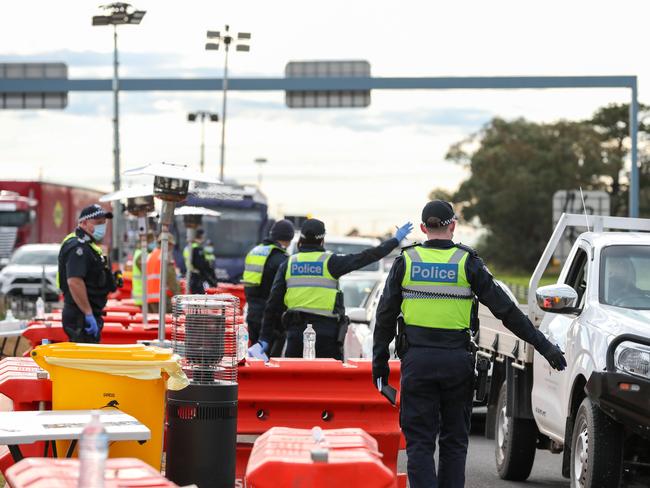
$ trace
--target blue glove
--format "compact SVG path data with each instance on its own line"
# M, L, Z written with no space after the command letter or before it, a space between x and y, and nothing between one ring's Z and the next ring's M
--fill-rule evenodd
M394 236L397 240L401 242L402 240L408 236L413 229L413 225L411 222L407 222L407 223L397 229Z
M268 343L264 341L260 341L248 349L248 356L253 358L265 360L263 361L268 362L269 359L265 352L268 347Z
M99 328L95 316L92 314L88 314L84 316L84 320L87 325L84 329L86 333L94 337L98 337L99 333Z

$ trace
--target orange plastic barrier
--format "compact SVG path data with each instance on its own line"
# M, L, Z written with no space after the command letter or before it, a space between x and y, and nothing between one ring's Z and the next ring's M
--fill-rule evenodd
M348 486L370 488L396 488L396 476L382 463L376 440L360 429L343 429L323 430L321 440L316 442L311 430L283 428L275 427L256 439L246 472L247 485L256 488L295 487L324 488Z
M306 429L318 426L324 429L337 428L361 428L375 438L384 463L392 473L397 473L397 461L401 435L398 418L398 408L393 407L372 385L371 362L367 360L351 360L347 364L331 359L318 359L312 360L277 358L265 363L257 360L249 361L239 369L238 435L259 435L274 427L288 427ZM237 478L242 485L251 444L239 443L237 461ZM391 361L390 384L399 389L400 361ZM399 474L398 478L399 486L406 486L406 476Z
M79 473L79 459L60 459L26 458L8 469L5 477L12 488L77 488ZM104 488L178 488L178 486L165 478L153 468L140 460L131 458L113 458L106 461Z

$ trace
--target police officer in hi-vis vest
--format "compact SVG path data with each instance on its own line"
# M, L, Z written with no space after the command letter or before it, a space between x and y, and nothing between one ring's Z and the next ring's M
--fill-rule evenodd
M270 294L272 284L278 269L287 259L286 249L296 233L293 225L289 220L279 220L271 227L268 238L251 250L247 255L245 261L245 267L242 282L245 286L245 292L247 307L247 315L246 319L250 341L253 345L258 342L265 306Z
M395 236L376 247L367 249L357 254L335 255L324 250L325 224L318 219L308 219L303 224L298 245L298 253L292 256L278 269L264 314L260 341L249 349L249 354L256 357L269 350L269 345L278 334L273 330L282 327L286 330L287 338L286 357L301 357L303 352L303 333L308 323L312 325L316 333L316 357L341 359L343 342L347 328L347 322L342 294L339 289L338 279L345 274L357 270L386 256L409 234L413 227L410 222L397 229Z
M109 260L104 255L98 244L103 238L106 232L106 220L112 218L113 214L105 210L98 204L84 208L81 212L76 230L64 238L59 253L57 279L64 296L64 304L62 312L62 325L71 342L92 343L99 342L103 324L102 311L106 303L108 294L117 288L118 274L112 274Z
M373 382L377 387L387 384L389 373L389 345L395 337L398 319L400 323L397 350L401 360L401 427L406 439L410 488L462 488L465 482L465 468L474 386L474 360L470 340L470 328L476 312L476 299L486 306L506 327L541 353L553 368L561 370L567 366L561 350L546 339L499 286L474 250L452 241L456 218L451 204L435 199L423 208L421 229L429 239L422 244L405 248L395 262L390 272L377 310L373 350ZM436 439L439 445L439 466L437 474L434 459Z

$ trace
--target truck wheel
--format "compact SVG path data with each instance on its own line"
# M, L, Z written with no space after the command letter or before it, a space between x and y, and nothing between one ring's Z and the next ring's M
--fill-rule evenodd
M619 486L622 470L623 435L621 425L612 420L586 397L579 407L576 415L571 442L571 488L615 488Z
M522 419L516 419L506 416L506 404L507 394L505 381L500 391L496 409L495 440L495 454L497 469L500 478L505 480L520 481L526 480L530 474L535 458L538 431L534 420Z

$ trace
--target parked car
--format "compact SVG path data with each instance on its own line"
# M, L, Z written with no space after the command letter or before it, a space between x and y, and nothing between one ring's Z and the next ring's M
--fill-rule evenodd
M375 238L336 236L325 236L325 250L329 251L335 254L352 254L361 252L366 249L379 245L381 241ZM377 272L381 273L383 269L383 264L379 261L368 265L357 271L362 272ZM297 247L299 236L298 233L290 244L287 250L288 254L294 254L298 252Z
M0 272L0 293L11 297L36 298L41 295L41 288L45 287L44 294L46 300L53 301L58 300L59 292L56 282L57 267L59 248L59 244L27 244L17 249L12 255L7 265Z

